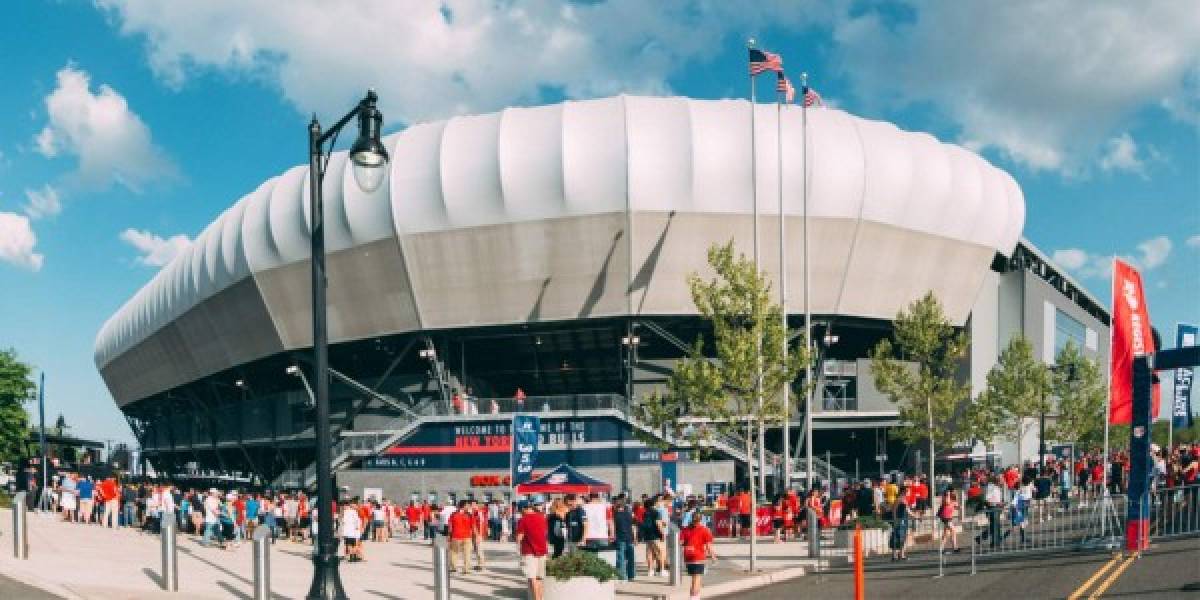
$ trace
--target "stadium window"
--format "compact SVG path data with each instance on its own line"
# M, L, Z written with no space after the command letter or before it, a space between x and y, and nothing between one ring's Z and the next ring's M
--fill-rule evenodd
M1069 341L1073 341L1077 348L1082 349L1088 347L1087 329L1082 323L1070 316L1060 309L1056 309L1055 324L1055 342L1054 344L1056 356Z

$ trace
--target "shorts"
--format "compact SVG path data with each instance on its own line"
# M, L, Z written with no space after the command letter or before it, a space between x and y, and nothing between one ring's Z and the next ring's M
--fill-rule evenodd
M343 538L346 549L355 548L359 542L358 538L350 537L345 537Z
M773 528L776 530L782 530L784 527L784 519L773 519Z
M521 555L521 569L526 579L545 579L546 573L547 556Z
M751 516L748 514L739 515L739 523L740 527L744 529L748 529L751 525Z
M378 520L374 520L376 521L373 521L374 525L375 528L379 529L383 529L386 525L385 521Z
M704 575L706 564L702 563L686 563L686 573L689 575Z

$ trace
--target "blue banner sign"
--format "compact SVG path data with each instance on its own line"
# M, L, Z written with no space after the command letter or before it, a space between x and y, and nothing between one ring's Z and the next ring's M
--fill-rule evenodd
M535 415L519 415L513 415L511 461L511 485L515 486L530 480L532 476L537 457L540 438L540 418Z
M412 470L473 469L505 472L511 470L513 421L507 418L477 419L452 419L424 423L408 437L373 457L365 458L360 466L367 469ZM661 452L639 441L627 424L612 417L578 417L574 418L541 418L538 427L540 436L533 470L542 472L563 463L578 467L589 467L628 464L659 465Z
M1193 423L1191 404L1191 397L1194 378L1194 372L1193 367L1175 369L1174 390L1174 397L1172 407L1172 427L1176 429L1183 429L1191 427ZM1200 328L1194 325L1180 323L1177 328L1176 348L1188 347L1197 345L1197 337L1200 337Z

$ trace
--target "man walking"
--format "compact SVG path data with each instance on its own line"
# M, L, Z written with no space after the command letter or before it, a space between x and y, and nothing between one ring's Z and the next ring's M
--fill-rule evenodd
M616 500L613 510L613 536L616 548L616 567L618 574L618 578L628 581L634 580L636 570L635 553L634 549L636 541L633 514L625 500L625 496L619 496Z
M523 502L519 504L521 516L515 528L515 537L521 557L521 569L527 579L531 600L543 600L543 581L546 575L548 523L545 516L534 503Z
M467 500L462 500L458 502L457 510L450 515L448 519L450 568L454 570L456 566L462 567L457 570L462 575L467 575L467 549L474 532L475 526L474 520L467 510Z

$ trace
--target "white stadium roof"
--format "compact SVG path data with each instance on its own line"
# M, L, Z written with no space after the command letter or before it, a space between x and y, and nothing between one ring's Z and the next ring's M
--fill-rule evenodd
M755 191L761 215L775 223L779 210L778 147L783 146L782 197L788 223L804 214L801 189L805 160L800 107L784 109L782 145L777 138L776 106L758 105L752 157L751 117L747 101L622 96L452 118L413 126L384 138L391 157L389 178L374 194L364 194L354 183L344 151L333 155L324 184L327 250L332 254L386 239L401 240L402 254L416 251L402 241L462 231L486 232L498 226L621 213L636 231L631 214L705 215L737 220L753 213ZM808 108L808 168L810 217L816 222L855 224L842 235L851 248L837 258L850 270L854 252L866 252L872 239L871 224L948 242L951 246L979 249L973 266L995 253L1011 254L1023 228L1025 209L1022 192L1012 177L969 150L885 123L861 118L836 109ZM95 360L101 369L170 323L235 283L309 259L307 167L298 166L268 180L227 209L104 324L96 339ZM895 313L893 303L856 307L839 295L825 309L885 318ZM455 326L458 322L418 317L420 327ZM404 258L409 276L429 261L414 256ZM639 243L629 235L631 269ZM538 246L539 251L562 252L562 248ZM671 304L662 311L685 310Z

